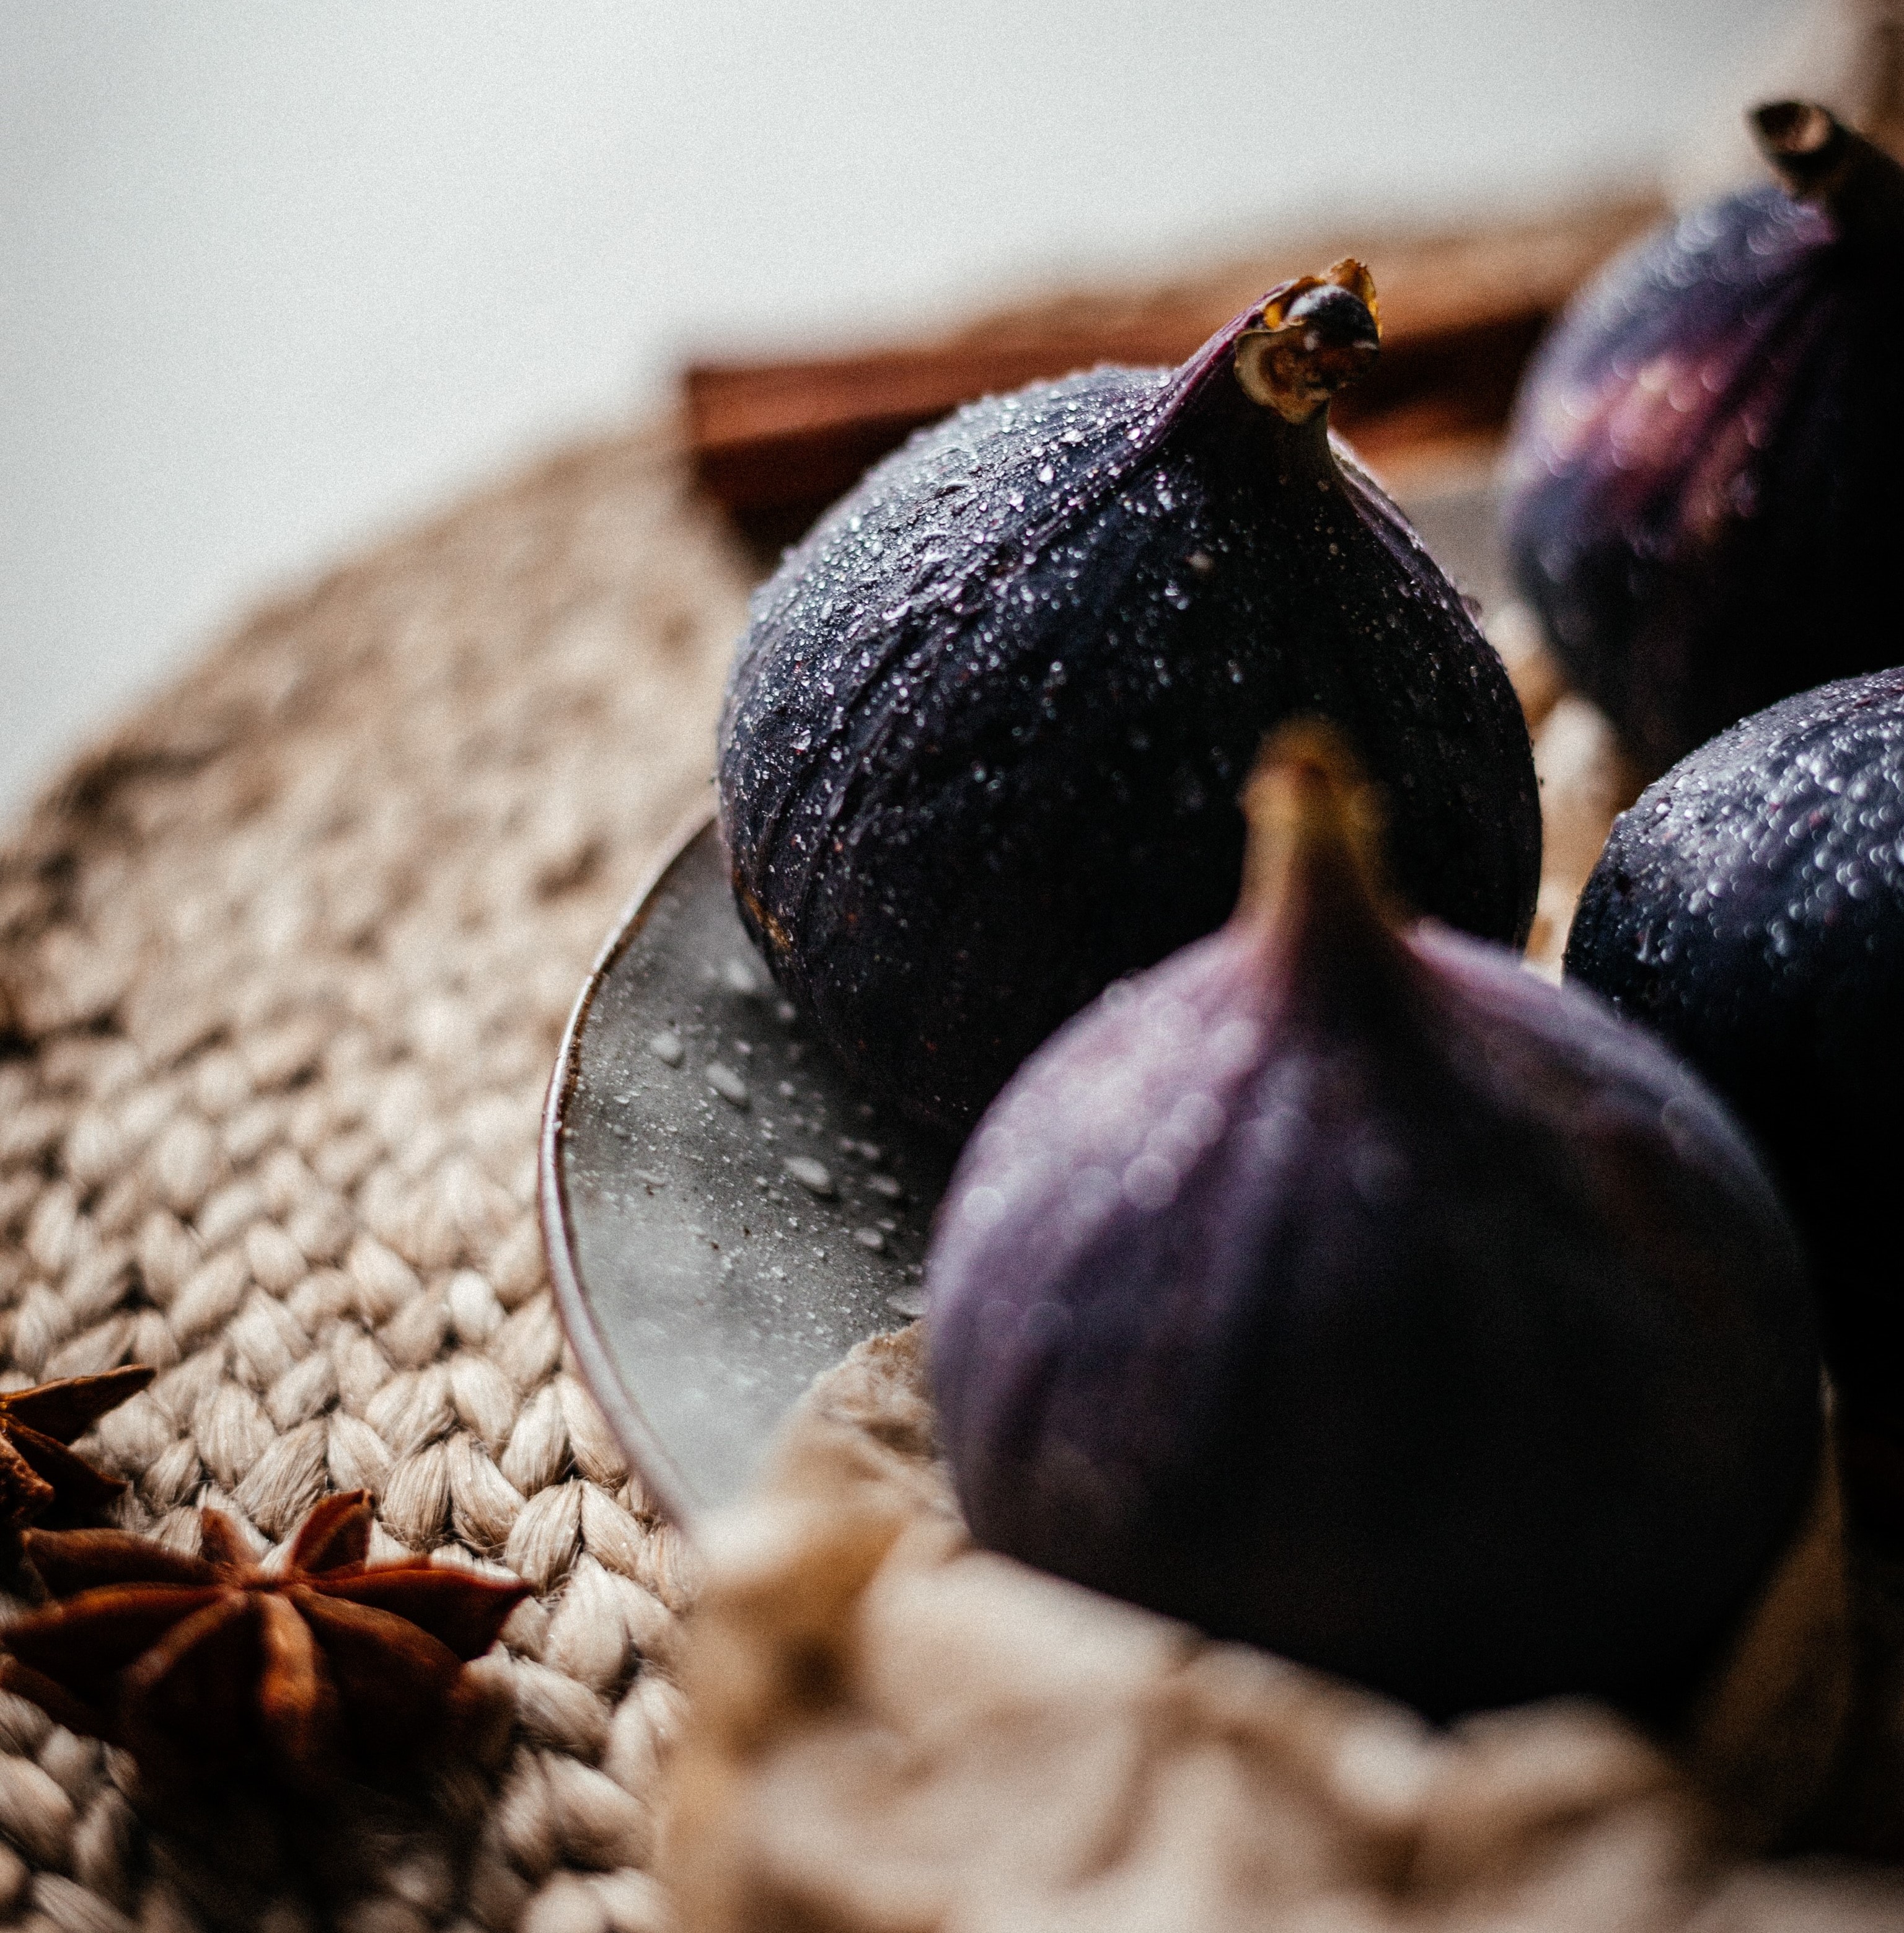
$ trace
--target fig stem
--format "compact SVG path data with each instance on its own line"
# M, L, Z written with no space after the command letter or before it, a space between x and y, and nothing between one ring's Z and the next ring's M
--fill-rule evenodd
M1385 931L1391 924L1380 852L1382 816L1376 795L1341 735L1319 720L1298 720L1282 726L1268 738L1241 797L1247 828L1242 885L1233 918L1253 928L1289 934L1322 896L1354 909Z
M1234 356L1235 376L1247 396L1292 424L1306 423L1323 414L1334 393L1359 376L1379 351L1379 307L1373 279L1363 264L1351 257L1340 261L1320 275L1302 277L1278 286L1264 297L1259 319L1237 338Z
M1832 216L1842 238L1854 245L1874 247L1894 263L1904 250L1904 167L1885 150L1836 120L1827 109L1814 102L1788 100L1764 104L1752 110L1747 119L1760 151L1792 196L1822 208Z

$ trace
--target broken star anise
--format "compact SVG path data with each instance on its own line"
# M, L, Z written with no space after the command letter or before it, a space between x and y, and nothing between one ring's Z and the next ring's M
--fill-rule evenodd
M91 1520L126 1487L122 1481L98 1470L67 1447L100 1417L147 1387L156 1372L150 1366L134 1364L95 1375L71 1378L0 1395L0 1536L6 1536L36 1522L62 1529Z
M31 1700L68 1728L125 1747L151 1775L198 1778L257 1770L301 1790L317 1790L349 1768L379 1777L429 1755L473 1746L495 1714L463 1666L488 1649L528 1587L412 1559L369 1566L370 1493L357 1490L320 1502L297 1532L281 1569L260 1568L232 1520L214 1509L201 1512L201 1555L194 1557L118 1531L27 1532L26 1551L56 1602L5 1628L0 1685Z

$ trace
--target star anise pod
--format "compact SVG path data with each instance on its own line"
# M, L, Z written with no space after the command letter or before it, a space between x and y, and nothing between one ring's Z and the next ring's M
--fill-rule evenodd
M411 1559L373 1566L365 1564L372 1515L369 1493L357 1490L320 1502L297 1532L281 1570L261 1569L230 1518L213 1509L201 1512L201 1555L192 1557L119 1531L28 1532L26 1551L56 1602L5 1628L0 1685L32 1700L67 1727L127 1748L151 1775L196 1778L261 1770L305 1791L320 1789L347 1769L380 1777L428 1755L471 1746L494 1715L463 1666L488 1649L528 1587Z
M126 1487L122 1481L100 1472L66 1447L101 1417L148 1386L156 1372L149 1366L134 1364L95 1375L64 1379L0 1396L0 1537L14 1533L36 1521L62 1529L92 1520Z

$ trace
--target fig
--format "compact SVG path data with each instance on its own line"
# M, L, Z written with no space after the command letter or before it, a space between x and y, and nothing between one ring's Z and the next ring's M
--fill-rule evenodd
M1896 352L1896 305L1904 275L1904 172L1890 156L1808 103L1762 106L1749 119L1762 150L1781 179L1696 209L1637 245L1578 297L1529 369L1511 432L1504 525L1513 574L1574 684L1608 714L1644 777L1656 775L1716 732L1782 697L1842 675L1880 669L1896 656L1895 533L1904 516L1904 359Z
M1275 289L1176 370L1105 368L968 407L886 460L822 522L758 594L732 674L719 738L719 810L739 908L783 988L859 1081L924 1123L963 1130L1030 1050L1104 986L1220 924L1235 900L1244 839L1235 798L1266 728L1299 712L1334 720L1393 799L1387 855L1400 891L1449 923L1508 942L1525 938L1538 880L1539 823L1527 735L1505 670L1400 513L1327 430L1328 398L1376 352L1376 292L1361 266L1350 261Z
M1904 1437L1904 1297L1887 1207L1904 1158L1898 1099L1904 1092L1904 670L1894 669L1832 684L1776 705L1703 746L1653 785L1617 822L1583 894L1566 948L1565 973L1657 1031L1723 1094L1761 1147L1809 1250L1825 1351L1845 1411L1865 1426Z
M1328 740L1301 726L1282 738L1248 796L1250 844L1242 897L1224 927L1103 995L1027 1062L968 1141L942 1207L928 1262L928 1354L946 1455L978 1541L1085 1585L1377 1687L1437 1718L1551 1694L1596 1694L1657 1710L1719 1640L1793 1531L1814 1481L1821 1431L1821 1378L1800 1246L1767 1178L1719 1103L1648 1035L1589 995L1538 979L1506 949L1385 910L1370 795Z

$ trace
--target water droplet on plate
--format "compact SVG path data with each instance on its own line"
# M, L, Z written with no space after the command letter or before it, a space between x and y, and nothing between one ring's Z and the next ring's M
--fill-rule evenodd
M749 1105L750 1095L747 1083L738 1072L719 1061L708 1063L705 1075L708 1085L715 1093L737 1108L745 1108Z

